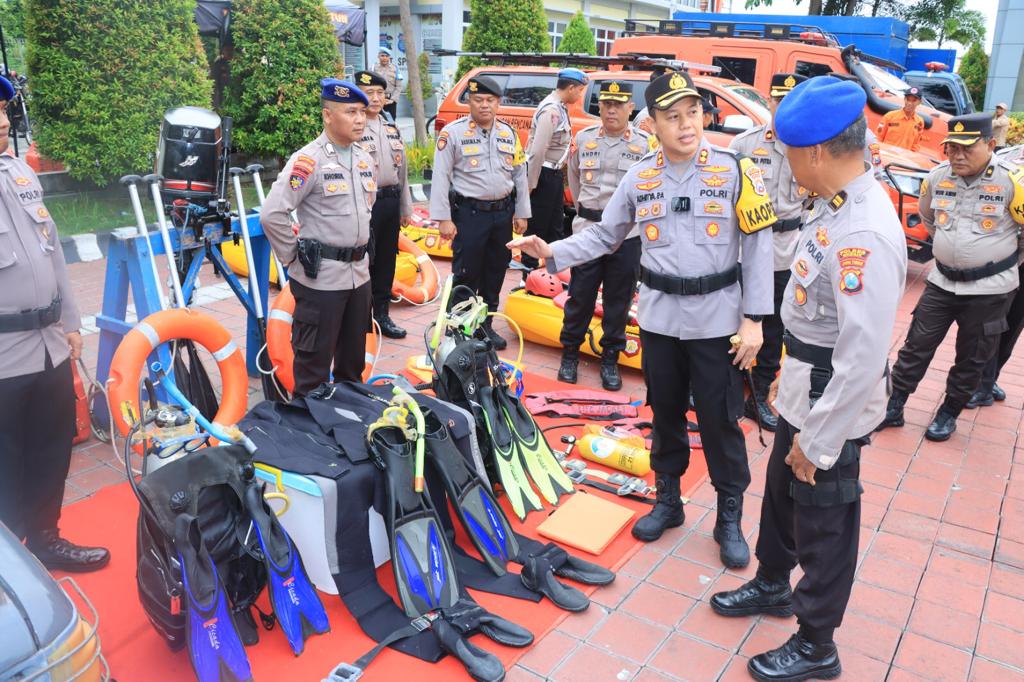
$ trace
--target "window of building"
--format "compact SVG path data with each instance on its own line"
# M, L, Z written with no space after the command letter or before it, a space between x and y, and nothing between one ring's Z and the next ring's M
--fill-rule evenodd
M552 21L548 21L548 32L552 42L552 51L557 51L567 26L567 22Z
M612 44L618 35L617 31L608 29L592 29L596 42L596 53L600 56L610 56Z

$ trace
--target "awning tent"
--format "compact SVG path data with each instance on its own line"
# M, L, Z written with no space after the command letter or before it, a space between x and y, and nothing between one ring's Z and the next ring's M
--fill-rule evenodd
M324 3L330 15L336 37L340 41L351 45L360 46L364 44L366 31L365 10L342 0L329 0ZM231 0L197 0L195 16L200 35L217 37L223 43L229 39L230 29Z

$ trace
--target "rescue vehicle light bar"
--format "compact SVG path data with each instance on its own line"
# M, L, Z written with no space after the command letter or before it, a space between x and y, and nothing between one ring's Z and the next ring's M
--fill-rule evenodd
M598 56L574 53L500 52L466 52L448 49L438 49L433 51L434 56L463 56L476 58L491 62L497 62L502 65L515 64L553 66L558 64L590 67L599 69L615 65L628 66L632 70L652 69L656 67L666 67L671 69L710 74L720 74L721 68L717 66L661 57L652 57L636 54L627 54L615 56Z
M625 35L673 35L693 37L736 38L749 38L798 42L824 46L839 47L840 43L835 36L815 26L792 24L776 24L753 21L735 22L731 21L687 20L660 20L656 24L635 20L625 20Z

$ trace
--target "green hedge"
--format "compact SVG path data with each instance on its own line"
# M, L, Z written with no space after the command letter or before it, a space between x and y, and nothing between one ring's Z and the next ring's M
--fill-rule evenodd
M25 0L25 30L28 43L28 71L32 96L31 103L39 150L44 156L62 162L73 177L102 184L126 173L152 170L161 117L166 109L186 105L210 107L211 84L207 76L208 68L193 17L195 0L150 0L134 2L119 0Z
M542 0L471 0L471 22L463 38L463 50L469 52L551 52L551 40L547 30L547 20ZM456 78L456 82L468 71L481 63L477 58L460 57Z

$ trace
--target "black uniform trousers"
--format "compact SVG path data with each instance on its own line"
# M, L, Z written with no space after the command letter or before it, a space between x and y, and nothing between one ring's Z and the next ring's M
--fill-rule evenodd
M560 335L560 344L567 348L576 349L582 344L593 317L599 287L603 286L602 293L603 310L601 347L603 351L619 352L625 349L626 343L625 329L638 277L641 252L641 241L639 237L626 239L615 252L572 268L567 300L564 309L564 320Z
M453 257L452 265L453 285L464 285L471 289L487 303L489 310L494 311L498 310L499 296L510 259L510 252L506 245L512 236L513 205L510 201L508 208L495 211L482 211L468 204L453 206L452 217L457 231L452 243ZM468 298L466 294L456 292L452 294L450 306Z
M859 492L852 501L811 504L797 503L793 495L813 489L810 485L796 480L790 467L785 461L798 430L780 416L768 465L756 552L763 573L774 579L787 579L791 571L798 563L805 573L793 591L793 608L801 627L831 640L831 630L840 626L851 594L858 553L861 502ZM859 490L860 449L868 438L847 441L839 461L828 471L817 470L815 478L816 488L821 489L834 484L840 479Z
M790 270L774 271L774 314L765 317L762 322L763 344L757 355L755 367L750 368L756 390L761 396L765 396L780 369L784 327L781 316L781 307L786 288L790 278Z
M683 474L689 466L690 452L686 415L691 390L699 424L702 444L712 484L719 493L732 497L741 496L751 482L743 431L738 424L743 408L743 391L742 374L731 362L729 337L693 340L682 340L641 329L642 368L647 388L647 403L652 407L653 421L651 465L655 472L674 476Z
M997 380L1002 368L1012 355L1015 346L1024 328L1024 288L1018 288L1014 295L1006 315L1007 329L1000 337L993 356L985 366L981 381L981 388L990 392ZM1024 265L1017 269L1022 282L1024 282Z
M395 272L400 228L400 199L397 192L378 192L371 214L370 229L372 244L372 252L370 258L370 270L373 310L386 313L391 299L391 294Z
M923 294L914 310L910 329L892 372L892 388L907 394L913 393L924 376L937 349L954 322L958 325L954 363L947 375L945 407L959 414L979 384L984 367L998 343L1000 335L1007 329L1006 314L1014 294L968 295L957 295L927 281Z
M334 382L349 381L361 382L365 363L366 335L371 327L371 286L369 281L354 289L342 290L318 290L304 286L293 279L289 283L296 302L292 330L292 344L294 352L293 371L295 380L294 397L304 396L322 383L332 381L332 363Z
M0 380L0 519L20 539L57 528L60 517L66 479L69 469L75 425L75 396L70 359L54 367L47 353L44 371Z
M530 195L531 212L526 235L536 235L548 243L562 239L564 235L564 179L561 171L543 167L540 172L537 185ZM534 257L523 254L521 263L531 269L538 267L539 263Z

